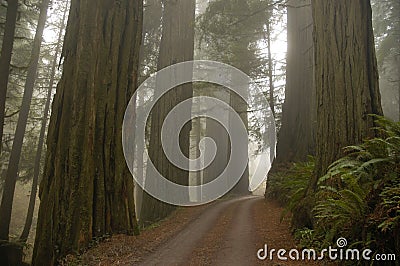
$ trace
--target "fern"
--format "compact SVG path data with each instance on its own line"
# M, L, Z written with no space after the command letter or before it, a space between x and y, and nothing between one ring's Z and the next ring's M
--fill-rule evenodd
M307 162L295 163L290 167L284 171L279 172L272 175L268 178L268 186L266 194L267 197L277 200L280 204L285 205L294 206L296 201L300 199L304 193L307 187L314 170L315 162L314 158L310 156Z
M318 183L319 187L316 197L318 199L313 211L315 219L315 232L324 236L325 241L332 243L338 236L346 237L350 240L363 246L372 245L383 250L399 250L399 242L400 218L400 123L395 123L384 118L375 116L378 127L374 128L379 132L380 137L364 141L361 145L345 147L346 156L331 164L326 174L320 178ZM396 241L389 242L392 247L388 247L388 237ZM367 227L369 234L361 234Z
M331 164L326 174L319 178L317 191L315 195L307 195L309 181L314 172L314 159L310 158L309 162L293 164L290 168L271 177L268 184L267 195L279 200L286 207L284 213L293 213L292 224L295 228L295 235L302 246L311 247L318 249L334 243L338 237L346 237L352 247L367 247L377 252L400 254L400 124L375 115L376 129L379 137L366 140L361 145L355 145L343 148L346 155ZM312 224L306 227L298 221L309 216L303 214L309 210Z

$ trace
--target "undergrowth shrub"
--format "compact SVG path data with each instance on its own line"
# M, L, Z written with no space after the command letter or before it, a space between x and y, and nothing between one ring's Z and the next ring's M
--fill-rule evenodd
M347 147L346 151L347 155L333 163L330 167L326 175L320 178L318 191L316 195L317 201L313 211L316 221L314 226L316 234L324 234L324 243L331 243L340 237L344 237L363 248L367 247L378 252L390 252L399 254L400 188L400 123L396 123L380 117L376 117L376 121L379 126L376 129L381 137L367 140L360 145Z
M309 156L308 161L304 162L293 163L292 165L287 168L276 172L268 178L268 186L266 192L266 197L276 200L282 205L285 206L285 210L283 214L282 218L287 214L291 213L296 214L291 217L291 222L294 229L312 226L311 214L314 203L314 199L311 197L306 197L307 188L315 167L315 161L313 157Z
M375 129L379 132L379 137L373 139L365 140L362 144L345 148L346 155L335 162L330 166L326 174L319 179L318 188L315 193L306 193L309 181L313 172L313 160L305 163L296 164L290 169L276 174L272 176L267 189L267 196L277 198L279 202L285 205L287 210L293 213L292 223L296 237L302 245L315 248L324 248L335 243L339 237L346 237L352 248L368 248L378 253L395 254L400 257L400 122L393 122L381 117L376 117L376 121L379 126ZM310 210L311 226L308 221L302 224L294 220L302 217L298 212L303 209Z
M266 191L266 195L268 198L272 198L278 201L280 204L292 206L296 199L302 198L305 192L309 182L310 177L311 177L314 170L315 164L313 157L309 156L309 160L305 162L294 163L285 169L281 169L272 175L268 179L268 188Z

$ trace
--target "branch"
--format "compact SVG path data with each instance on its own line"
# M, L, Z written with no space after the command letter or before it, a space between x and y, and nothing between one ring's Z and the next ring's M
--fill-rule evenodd
M269 4L265 7L259 10L253 12L248 15L247 15L242 19L240 19L237 21L227 26L231 27L229 26L234 26L248 19L253 16L263 12L272 7L276 5L281 5L281 3L286 2L286 4L288 0L277 0L277 1L271 4Z
M10 118L15 115L19 113L21 111L19 110L15 111L15 112L8 115L3 116L6 118Z
M297 8L301 8L311 6L311 4L308 4L296 6L287 4L283 5L285 4L280 4L280 6L284 7Z
M16 69L25 70L29 67L27 66L19 66L12 64L10 64L10 68L11 67Z

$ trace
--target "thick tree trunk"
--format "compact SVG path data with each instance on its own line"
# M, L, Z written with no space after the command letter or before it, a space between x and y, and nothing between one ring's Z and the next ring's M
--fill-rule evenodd
M65 26L66 18L68 7L68 1L65 7L63 16L59 30L58 38L56 46L54 58L53 59L48 92L47 93L46 101L44 110L43 115L37 149L35 157L33 177L32 186L27 214L24 227L20 237L20 241L26 242L31 228L33 217L36 199L39 176L41 159L46 129L47 127L48 115L50 107L52 93L56 74L56 70L58 62L59 55L61 51L62 45L62 41L63 33Z
M8 82L10 70L10 65L15 35L15 30L17 17L18 5L18 0L8 0L7 3L8 3L4 33L0 57L0 144L0 152L1 154L3 142L2 141L4 124L5 112L5 105L6 101L7 89Z
M245 100L235 93L231 92L230 95L230 104L234 110L238 113L247 131L248 131L248 106ZM229 193L235 195L246 195L250 194L249 187L249 168L247 164L245 169L237 184L235 185ZM241 152L242 159L248 160L248 145L249 141L246 137L238 143L234 143L231 145L236 145ZM233 127L233 117L229 117L229 123L230 127ZM228 172L228 178L238 174L233 172ZM245 66L243 69L249 70L249 67ZM229 148L229 155L228 159L229 159L231 150ZM235 161L232 162L235 164ZM228 170L231 171L231 169Z
M39 194L41 201L33 258L33 265L55 265L58 259L72 252L77 252L88 245L94 236L116 233L138 233L134 208L134 187L133 180L126 165L122 149L122 125L125 109L136 87L139 51L142 25L142 0L102 1L92 0L84 1L72 0L63 51L64 61L64 70L53 103L48 135L46 159L43 179L40 185Z
M271 40L271 22L267 20L266 25L266 38L267 42L268 60L268 69L269 89L269 105L271 109L272 114L275 116L275 110L274 85L274 80L273 75L274 73L273 68ZM269 18L267 19L270 19L270 15Z
M287 67L285 99L283 107L282 122L282 126L279 133L277 148L277 156L274 165L284 163L295 161L302 161L306 160L308 155L313 155L315 148L315 105L314 66L313 61L314 57L313 40L312 14L310 4L311 0L292 0L288 2L287 15L287 34L288 38Z
M158 65L158 70L180 62L193 60L194 40L195 0L165 0L164 5L163 26ZM163 122L166 116L174 106L180 102L192 97L193 91L191 84L186 84L178 87L164 95L152 110L149 156L158 171L166 178L182 185L188 185L189 181L189 174L170 163L164 154L161 143L161 130ZM175 207L157 200L148 194L144 193L140 218L143 225L149 224L165 217L173 211ZM185 155L189 158L190 130L190 126L188 123L180 133L180 147L173 147L177 149L180 148Z
M399 79L397 80L398 92L398 121L400 121L400 58L400 54L398 54L396 59L397 63L397 68L399 75L397 76Z
M231 64L239 69L248 75L251 75L251 71L255 69L251 64L249 57L253 54L249 50L252 40L251 36L247 36L239 39L230 44L227 49L233 56L233 58L229 58L226 63ZM248 128L248 106L246 100L248 99L243 99L234 92L230 91L230 98L229 103L233 109L237 112L246 128ZM249 170L248 165L237 183L229 193L235 195L244 195L249 194ZM231 10L226 12L232 12L234 17L235 16L240 19L250 11L250 7L248 1L231 1ZM232 145L237 145L238 149L242 151L240 155L244 159L248 160L248 138L242 139L239 143L235 143ZM238 24L236 29L239 35L248 31L246 24ZM229 117L229 126L232 127L232 117ZM228 177L232 177L238 173L228 173ZM228 160L232 151L228 150ZM247 91L251 90L247 87Z
M382 115L378 79L378 74L376 61L370 0L312 0L315 38L314 39L315 49L317 101L317 132L315 177L312 183L312 188L316 188L318 178L325 173L329 165L343 154L343 147L359 143L364 139L375 136L374 125L374 119L369 114Z
M229 156L230 144L230 139L228 133L221 124L229 125L229 113L227 112L223 118L225 119L220 123L212 119L206 119L206 124L205 137L208 137L214 140L217 148L217 152L215 157L212 163L208 167L204 169L204 180L203 184L209 183L215 179L222 174L224 170L227 166L230 155ZM216 86L212 86L214 87L210 87L211 91L209 97L216 98L228 104L230 103L230 92ZM204 150L208 150L211 148L206 146Z
M40 13L32 49L24 91L21 109L20 109L18 121L7 171L4 186L0 210L0 217L2 218L0 224L0 240L8 240L9 231L15 187L18 175L18 169L22 148L31 102L35 82L37 74L38 63L43 33L47 16L47 11L49 3L49 0L44 0L41 4Z
M146 144L146 140L144 139L137 139L135 140L136 148L136 155L135 153L137 165L136 166L137 168L136 173L138 178L143 178L144 176L145 161L144 156L144 148ZM137 219L140 220L140 215L142 206L143 194L143 190L139 185L135 185L135 208L137 216ZM137 97L136 101L138 104L138 108L143 108L144 103L143 96L144 95L137 95ZM146 121L139 121L136 116L134 124L138 125L138 123L146 123Z

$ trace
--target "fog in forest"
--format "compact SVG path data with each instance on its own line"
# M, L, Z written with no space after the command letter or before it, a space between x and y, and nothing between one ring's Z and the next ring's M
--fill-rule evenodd
M381 254L399 254L399 223L400 55L400 4L398 0L327 1L307 0L90 0L86 1L69 0L1 0L0 5L0 110L1 114L0 195L0 265L20 265L16 261L37 265L91 265L97 264L115 265L121 259L121 265L154 265L164 260L165 265L183 262L162 251L162 247L181 242L183 256L193 265L218 265L222 263L258 265L257 250L251 250L254 260L230 259L219 251L227 247L234 252L241 242L252 241L261 249L266 241L280 238L265 230L274 225L284 238L281 245L323 249L343 237L360 249L369 248ZM200 60L218 62L229 67L199 63L189 75L234 84L237 76L246 77L242 95L225 86L201 81L181 84L161 97L160 83L170 84L180 77L179 69L164 80L154 73L178 63ZM189 104L184 114L195 116L182 126L172 117L171 126L163 131L163 123L172 110L187 99ZM202 187L222 177L227 188L221 196ZM182 194L165 192L168 181L184 186L198 186ZM189 170L177 166L163 150L169 145L173 158L184 155ZM244 127L240 141L232 141L235 121ZM255 226L250 231L238 234L239 224ZM152 183L155 168L165 180ZM208 153L214 146L218 149L207 166ZM187 233L194 241L186 243L178 232ZM151 186L157 187L160 197L151 192ZM250 240L256 233L261 242ZM171 144L164 146L162 134ZM247 249L238 252L246 257ZM238 177L231 187L232 176ZM218 116L220 120L212 119L208 115Z

